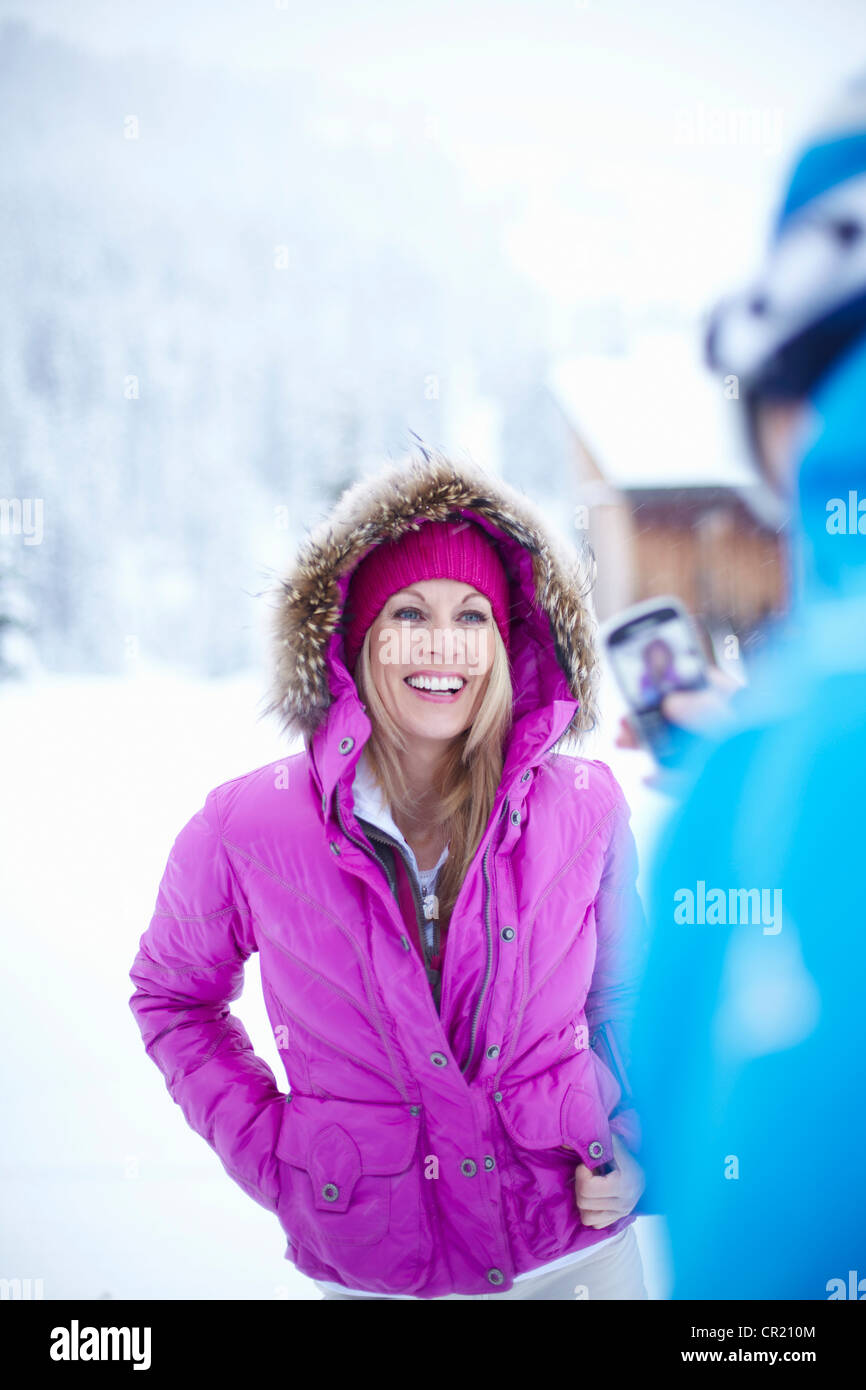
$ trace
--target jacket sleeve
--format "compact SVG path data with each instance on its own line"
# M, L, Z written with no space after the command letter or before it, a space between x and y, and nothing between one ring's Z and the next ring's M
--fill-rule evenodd
M245 1028L228 1007L242 993L245 961L256 947L248 908L240 893L221 837L215 791L211 791L203 805L176 837L160 884L153 918L142 937L130 975L136 989L129 1002L149 1055L163 1074L168 1091L191 1127L208 1142L233 1180L262 1206L277 1211L280 1165L274 1153L286 1102L267 1063L255 1054Z
M621 1085L622 1096L611 1116L611 1127L634 1153L640 1149L642 1136L638 1115L634 1105L629 1073L631 1065L631 1034L648 947L647 921L636 885L638 870L637 848L629 822L630 811L620 788L615 782L616 800L612 829L595 903L597 950L592 980L585 1007L590 1044Z

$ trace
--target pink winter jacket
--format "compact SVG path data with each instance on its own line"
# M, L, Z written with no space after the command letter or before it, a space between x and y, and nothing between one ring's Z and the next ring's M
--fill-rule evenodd
M558 745L587 727L593 712L591 623L582 596L580 566L523 494L474 468L427 455L355 484L304 544L294 571L278 588L273 702L288 732L303 733L303 749L215 788L175 840L133 968L131 1006L146 1047L188 1123L213 1148L229 1175L256 1201L276 1214L287 1239L286 1257L308 1276L366 1290L426 1297L506 1291L517 1275L609 1237L634 1220L634 1213L601 1230L581 1224L572 1180L578 1159L593 1169L613 1160L612 1132L638 1152L641 1132L628 1092L628 1033L645 949L644 920L635 886L636 854L623 793L605 764L566 755ZM497 539L511 579L514 719L495 805L452 915L437 1008L420 954L411 947L385 868L352 812L353 773L371 726L342 658L342 610L351 569L372 546L420 518L447 519L469 516ZM242 992L245 960L258 950L265 1002L290 1089L285 1095L229 1006Z

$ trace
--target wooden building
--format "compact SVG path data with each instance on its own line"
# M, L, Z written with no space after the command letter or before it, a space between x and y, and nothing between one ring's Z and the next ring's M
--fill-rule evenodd
M579 356L560 362L551 373L549 387L566 422L575 471L576 527L586 527L599 565L594 608L602 621L630 603L662 594L675 594L716 635L733 634L752 642L767 621L788 605L783 509L756 474L745 453L732 385L710 375L700 364L695 343L680 334L653 334L641 339L627 356Z

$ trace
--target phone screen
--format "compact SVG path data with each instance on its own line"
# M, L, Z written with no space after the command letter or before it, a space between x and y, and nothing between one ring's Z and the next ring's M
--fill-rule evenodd
M608 641L609 657L622 690L635 713L642 714L658 709L664 696L674 690L702 688L706 683L704 657L693 628L674 609L665 608L627 623L612 633Z

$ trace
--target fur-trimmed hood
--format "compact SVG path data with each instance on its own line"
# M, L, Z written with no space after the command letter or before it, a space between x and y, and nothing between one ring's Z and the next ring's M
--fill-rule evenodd
M326 520L307 533L291 571L272 589L274 658L273 677L265 714L277 714L285 734L310 740L326 718L334 699L353 683L343 660L343 608L352 572L363 557L380 542L396 538L419 521L472 519L495 539L510 579L511 667L515 698L514 719L555 699L571 699L579 703L566 732L577 736L594 725L597 663L594 640L595 622L587 599L596 569L588 545L582 555L544 517L540 509L522 492L473 463L458 462L422 447L419 453L354 482L342 494Z

